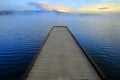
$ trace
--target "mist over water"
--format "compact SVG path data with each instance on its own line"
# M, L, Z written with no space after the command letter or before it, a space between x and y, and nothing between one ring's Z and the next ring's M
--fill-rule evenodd
M120 15L116 14L117 15L113 14L91 15L76 15L64 14L46 13L43 13L39 14L20 15L14 14L16 15L0 15L0 80L19 80L31 61L34 56L41 46L41 45L45 38L48 33L53 26L68 26L68 27L72 32L77 39L79 41L92 57L108 78L108 80L120 80L120 75L119 77L120 69L120 19Z

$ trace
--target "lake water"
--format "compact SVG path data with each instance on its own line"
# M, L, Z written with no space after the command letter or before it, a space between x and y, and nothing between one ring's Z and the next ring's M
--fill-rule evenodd
M112 14L92 15L72 15L49 13L41 13L41 14L21 15L1 15L0 18L0 80L20 80L21 77L30 62L40 47L46 36L50 30L53 26L61 26L59 25L67 26L72 32L76 38L82 45L92 57L104 73L107 76L108 80L120 80L120 30L120 15L118 14Z

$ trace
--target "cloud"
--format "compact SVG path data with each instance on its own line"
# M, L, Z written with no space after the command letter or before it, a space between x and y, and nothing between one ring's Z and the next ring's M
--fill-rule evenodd
M100 9L109 9L109 7L99 7L101 8L97 8Z
M55 10L63 12L70 12L71 10L71 9L66 7L60 6L53 6L45 4L40 4L40 6L48 10Z
M50 11L54 10L64 12L83 12L87 13L85 12L95 13L93 12L97 13L112 12L116 12L120 11L120 6L117 5L112 3L105 3L97 4L89 6L87 6L76 8L72 8L61 6L57 5L59 6L55 5L51 5L39 3L32 2L28 2L30 3L26 3L30 6L32 6L36 8L37 9L44 11Z
M103 4L98 4L90 6L82 7L78 9L78 11L83 12L103 12L101 13L106 12L116 12L120 10L119 6L116 5L111 3L101 3Z
M42 10L47 10L48 11L55 10L63 12L70 12L71 10L71 9L66 7L60 6L53 6L45 4L32 2L27 3L28 5L33 6L37 9Z
M52 6L51 6L44 4L40 4L38 5L45 9L49 10L53 10Z
M71 12L72 9L66 7L60 6L55 6L53 9L63 12Z
M26 3L30 6L32 6L36 8L37 9L44 11L46 11L46 9L45 9L38 4L39 3L31 2Z

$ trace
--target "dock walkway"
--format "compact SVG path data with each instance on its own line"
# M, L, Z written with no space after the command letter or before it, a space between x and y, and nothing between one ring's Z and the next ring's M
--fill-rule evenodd
M51 31L41 50L31 70L26 79L27 80L101 80L101 79L91 64L87 58L84 53L78 45L74 39L71 35L69 31L66 27L54 27Z

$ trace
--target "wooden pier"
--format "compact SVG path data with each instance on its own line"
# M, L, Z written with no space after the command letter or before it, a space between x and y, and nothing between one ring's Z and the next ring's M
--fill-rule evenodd
M106 80L104 76L101 72L100 70L89 56L84 50L78 43L72 34L67 27L63 26L55 26L57 27L53 27L46 39L42 47L39 52L34 59L34 60L29 67L29 68L25 74L24 75L23 79L26 80Z

